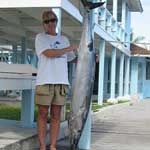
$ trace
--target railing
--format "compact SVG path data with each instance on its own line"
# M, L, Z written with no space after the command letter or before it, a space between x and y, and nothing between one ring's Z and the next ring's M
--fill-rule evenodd
M122 24L114 19L113 15L110 12L105 6L103 6L99 8L97 13L98 13L98 21L96 21L104 30L112 36L114 37L115 41L124 42L125 44L123 45L127 46L127 45L126 41L127 43L128 37L127 39L128 34L122 26ZM69 0L73 5L79 9L80 9L80 11L84 8L80 7L82 6L80 1L73 0Z
M127 37L127 33L126 33L124 28L122 27L121 23L116 21L112 15L107 9L108 8L102 7L100 9L99 7L98 14L98 24L108 33L116 39L116 41L125 42L126 42L127 38L125 37Z
M0 62L11 63L11 52L9 51L5 51L0 49Z
M16 53L12 52L12 50L7 51L3 50L0 50L0 62L6 62L4 63L12 64L13 63L14 55L16 55L16 59L17 59L15 63L16 63L20 64L21 62L21 51L19 51ZM36 67L37 65L37 59L35 53L31 51L28 51L26 57L26 64L31 64Z

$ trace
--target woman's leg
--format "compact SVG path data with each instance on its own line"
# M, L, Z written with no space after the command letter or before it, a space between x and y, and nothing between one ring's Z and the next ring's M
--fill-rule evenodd
M48 112L49 106L38 105L38 116L37 129L38 135L40 146L40 150L46 150L45 139L47 126L47 122Z
M51 114L50 119L51 117L50 122L50 135L51 143L50 141L51 145L50 146L51 150L56 150L56 143L59 132L60 124L61 109L61 106L59 105L51 105Z

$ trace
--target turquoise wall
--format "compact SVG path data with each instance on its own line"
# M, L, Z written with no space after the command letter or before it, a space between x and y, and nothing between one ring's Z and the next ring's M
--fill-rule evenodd
M147 72L146 69L146 63L147 61L145 57L132 57L131 62L132 62L131 65L131 85L130 92L131 90L131 95L135 93L135 91L139 95L141 100L145 99L146 98L150 98L150 78L146 78L146 74L148 76L150 76L150 72ZM150 68L150 62L147 67L148 68Z

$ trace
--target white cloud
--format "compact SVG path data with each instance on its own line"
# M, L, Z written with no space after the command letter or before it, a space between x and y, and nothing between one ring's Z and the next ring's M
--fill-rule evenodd
M143 9L144 9L143 13L132 13L131 21L131 25L133 29L134 32L138 35L142 35L147 37L147 39L150 39L150 1L145 0L144 2L144 0L142 1Z

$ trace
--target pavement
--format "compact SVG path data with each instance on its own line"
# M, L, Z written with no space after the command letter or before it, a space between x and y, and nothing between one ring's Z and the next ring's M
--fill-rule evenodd
M149 99L145 100L146 101L131 103L133 104L127 103L121 104L106 108L93 115L92 137L92 139L91 150L150 150L150 101Z
M94 113L92 118L92 134L91 149L89 150L150 150L150 99L147 99L147 100L140 102L137 101L133 103L127 103L119 104L107 107L102 109L98 112ZM63 140L58 142L58 146L57 150L70 150L69 145L70 144L67 145L68 141L66 138L63 142Z
M98 112L94 113L92 117L92 134L91 149L89 150L150 150L150 99L140 102L128 103L118 104L111 106L106 107L102 109ZM35 136L37 130L33 129L24 129L14 125L9 126L5 123L0 122L0 150L37 150L37 149L33 147L31 148L27 143L31 142L33 146L37 142L37 138L34 139L34 141L30 138ZM68 139L64 139L66 140L59 140L57 144L57 150L70 150ZM11 144L15 145L17 139L19 143L19 139L18 137L25 139L20 141L22 144L24 140L24 145L17 149L17 147L13 146L4 149L2 145L2 142L6 144L10 144L8 141L12 141ZM31 135L26 138L24 137L28 135Z

